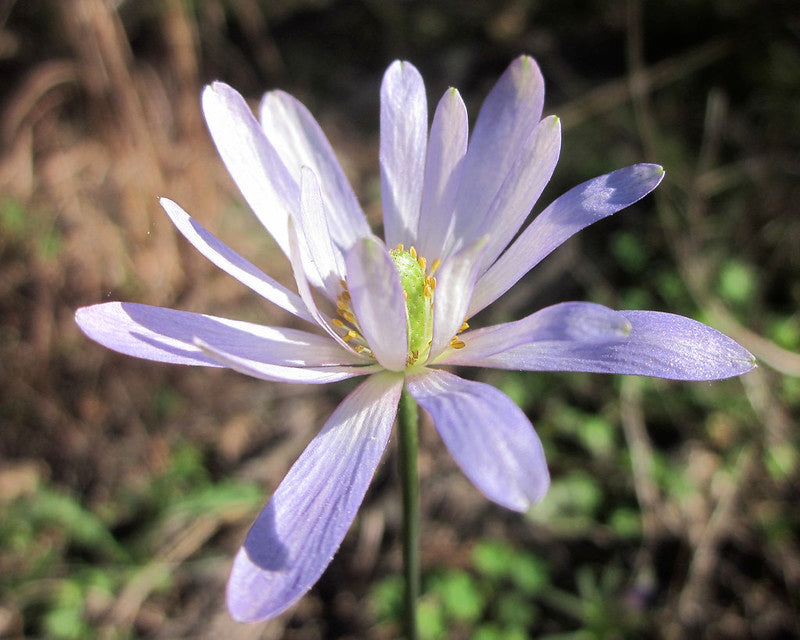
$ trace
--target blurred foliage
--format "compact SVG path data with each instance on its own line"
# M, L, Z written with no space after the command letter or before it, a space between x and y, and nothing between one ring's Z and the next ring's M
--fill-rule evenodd
M687 383L575 374L476 372L512 397L529 414L543 440L553 479L550 494L525 517L505 512L446 474L454 465L436 439L423 451L424 587L420 616L425 638L544 639L691 638L768 640L800 636L800 519L796 505L800 480L800 251L800 108L800 10L795 0L545 1L218 0L83 1L14 0L0 5L0 70L4 83L0 128L0 630L2 638L253 638L394 638L403 597L398 568L397 492L390 463L379 469L362 517L319 585L290 612L258 630L233 624L224 613L224 582L234 553L256 511L343 392L264 384L225 372L181 370L112 355L82 338L71 319L75 307L109 299L127 299L279 324L285 320L184 248L157 208L156 195L171 196L269 273L290 283L290 273L234 192L203 127L198 96L203 83L222 78L254 101L266 88L281 87L302 99L322 122L373 220L378 220L377 135L379 77L392 58L405 57L421 68L432 103L449 84L461 89L473 122L485 93L510 60L525 51L537 57L548 84L546 110L562 117L562 159L542 202L597 174L644 160L665 165L666 181L653 196L572 239L473 324L509 320L556 301L584 298L619 308L649 308L697 317L736 337L757 354L761 367L741 381Z
M0 568L0 593L13 596L13 603L21 620L20 633L27 637L43 637L64 640L106 637L109 630L99 614L144 576L147 593L165 593L174 586L175 564L184 558L171 558L171 546L180 544L201 518L212 523L215 529L233 514L251 511L263 502L262 488L232 480L211 482L198 450L184 444L175 454L169 467L135 491L120 487L120 495L108 496L107 502L86 508L77 497L41 484L30 493L0 504L0 548L4 549ZM201 558L206 554L197 550L205 540L201 537L189 551ZM114 638L136 637L132 629Z

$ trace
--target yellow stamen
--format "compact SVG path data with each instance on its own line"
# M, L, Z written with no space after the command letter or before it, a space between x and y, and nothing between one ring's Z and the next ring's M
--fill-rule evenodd
M408 253L410 254L412 258L416 259L417 258L417 254L416 250L414 246L411 246L409 249Z
M340 319L336 318L332 318L331 322L335 327L340 328L346 328L346 326Z
M430 273L431 276L436 272L441 265L441 260L442 259L439 258L435 259L431 266Z
M395 248L396 251L402 251L404 250L404 246L402 243L398 243L396 247Z
M425 257L419 256L417 259L417 261L420 266L423 270L424 271L425 270L427 265L427 261Z
M463 341L453 338L450 343L450 346L455 349L461 349L465 347L466 345Z

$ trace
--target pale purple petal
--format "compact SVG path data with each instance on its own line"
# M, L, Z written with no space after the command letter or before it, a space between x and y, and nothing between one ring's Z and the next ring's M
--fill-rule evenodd
M356 355L352 349L333 328L329 319L321 313L313 297L305 269L304 259L305 255L301 247L294 220L290 218L288 226L289 257L299 294L307 309L319 326L331 336L344 350Z
M466 312L478 274L484 249L488 240L484 236L470 246L451 256L444 262L437 276L437 285L434 293L433 320L433 332L429 358L433 359L445 350L466 319Z
M300 297L264 273L254 265L228 247L185 212L179 205L166 198L160 198L160 203L173 223L188 241L203 255L217 266L269 301L303 319L314 322Z
M444 94L437 107L431 127L425 170L424 184L418 229L415 242L418 253L431 261L442 257L442 250L452 229L454 207L461 174L461 163L466 152L468 136L468 119L466 107L457 90L452 88Z
M347 249L359 238L371 233L366 219L354 193L326 137L314 118L299 101L283 91L271 91L263 97L260 107L261 123L267 137L296 181L300 181L300 167L309 166L318 177L325 206L330 215L329 224L331 234L340 249Z
M412 64L402 61L396 61L386 70L381 87L380 135L381 192L384 226L384 236L387 246L392 247L399 243L413 244L416 239L423 185L427 138L427 100L422 77Z
M217 360L210 358L195 345L195 339L200 338L233 354L277 365L302 366L364 365L364 359L341 348L327 337L295 329L272 327L196 313L134 303L111 302L81 308L76 311L76 321L87 336L110 349L136 357L175 364L213 366L221 366Z
M473 315L493 302L552 251L581 229L634 203L652 191L662 180L664 173L662 166L651 164L640 164L624 168L588 181L572 189L557 199L535 218L498 260L482 275L476 286L469 313Z
M314 268L324 286L325 293L329 299L335 301L341 290L340 280L344 277L343 259L340 251L333 245L328 224L329 216L320 192L319 184L313 170L303 166L301 174L301 200L299 210L295 216Z
M483 328L461 334L458 338L466 345L460 349L450 349L436 360L436 364L456 365L476 361L521 345L539 342L568 342L572 344L595 344L618 340L630 334L631 324L622 313L594 303L578 302L566 302L544 308L520 320Z
M470 359L466 353L460 364L511 369L543 371L575 371L641 375L681 380L708 380L728 378L746 373L756 366L754 357L732 339L704 324L682 316L652 311L620 311L631 322L632 330L627 338L603 344L587 344L563 342L543 342L520 346L485 358Z
M478 116L464 162L455 215L456 228L469 237L476 237L476 231L483 221L491 203L518 156L521 143L526 140L541 118L544 96L544 81L538 66L530 56L519 56L505 71L485 100Z
M560 151L561 127L559 119L553 115L541 121L522 145L518 156L486 213L485 218L479 228L477 235L489 234L489 243L483 258L483 264L489 266L505 248L517 233L550 179L557 163ZM462 235L462 242L468 242L472 239ZM485 273L485 266L481 271Z
M407 388L416 401L430 414L437 429L448 449L467 477L490 499L505 507L518 511L525 511L544 496L549 486L549 476L541 443L529 420L510 398L492 386L474 381L468 381L443 371L429 369L406 378Z
M354 377L378 372L382 369L376 365L345 366L341 365L318 367L295 367L278 365L267 362L259 361L247 356L235 355L226 350L211 344L199 338L195 338L194 343L201 351L218 361L225 366L245 375L268 381L310 384L323 384L335 382Z
M407 345L406 308L397 270L387 250L381 241L373 237L359 239L345 256L348 289L351 297L353 310L360 326L361 332L377 360L387 369L397 371L405 369L407 357Z
M273 237L284 252L288 256L288 216L299 204L299 186L296 178L291 175L273 146L272 146L244 100L235 90L221 82L216 82L204 89L202 97L203 110L208 127L222 159L245 199L261 222Z
M235 560L227 591L228 608L235 620L252 622L269 618L291 606L318 580L340 545L361 503L387 442L395 416L403 381L400 375L385 373L370 377L344 400L290 470L252 527Z

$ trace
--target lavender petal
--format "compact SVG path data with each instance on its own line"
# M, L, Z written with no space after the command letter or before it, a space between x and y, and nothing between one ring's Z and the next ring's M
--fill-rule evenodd
M493 302L552 251L581 229L634 203L652 191L662 180L664 173L662 166L651 164L640 164L624 168L588 181L572 189L557 199L532 221L514 242L482 276L477 283L469 313L473 315Z
M530 133L540 120L544 99L544 80L536 62L528 56L521 56L513 61L497 82L485 100L479 113L464 161L455 214L455 228L469 238L477 237L478 231L493 200L518 156L521 141L528 139Z
M257 267L235 252L218 239L190 216L177 204L166 198L161 198L160 203L176 227L191 244L203 255L213 263L266 299L280 307L310 322L314 322L300 297L264 273Z
M210 132L222 159L235 183L258 218L288 256L288 217L299 202L299 186L297 180L292 176L240 94L224 83L216 82L204 89L202 97L203 110Z
M359 238L371 233L368 223L353 191L331 146L319 125L306 107L293 97L282 91L271 91L263 97L260 107L261 124L267 137L296 181L300 182L300 167L307 166L318 176L325 207L330 214L329 225L332 236L340 250L346 250Z
M397 269L383 243L376 238L362 238L346 253L347 281L353 309L363 336L379 363L389 370L398 371L405 369L408 347L406 321L407 312Z
M430 414L437 429L448 449L467 477L490 499L507 508L518 511L525 511L544 496L549 486L549 476L541 443L529 420L510 398L490 385L463 379L443 371L430 369L407 377L407 389L418 403Z
M386 71L381 88L380 143L381 187L385 238L387 246L392 247L399 243L411 244L416 238L424 178L427 136L427 100L422 77L413 65L404 61L396 61Z
M402 382L401 376L384 372L365 381L343 401L293 466L253 525L235 560L228 584L227 597L229 611L236 620L252 622L273 617L293 604L318 580L341 543L359 507L386 445L396 413Z
M110 302L77 309L76 321L87 336L106 347L127 355L162 362L187 365L220 366L219 362L205 354L194 342L199 338L231 354L270 364L292 367L351 365L364 365L364 359L341 348L327 337L295 329L272 327L196 313L134 303Z
M460 182L462 162L467 149L468 133L468 117L466 107L457 89L450 88L444 95L437 106L431 127L425 170L424 183L418 228L414 242L418 253L432 261L443 257L442 249L447 243L447 238L451 234L455 201Z
M632 330L627 338L600 344L584 344L572 342L542 342L519 346L485 358L462 358L460 364L511 369L545 371L575 371L639 375L681 380L710 380L728 378L746 373L756 366L754 356L732 339L704 324L683 316L651 311L620 311L631 322Z
M460 350L451 349L436 360L436 364L455 365L474 362L522 345L543 342L566 342L572 344L590 344L605 343L628 337L632 326L623 313L594 303L578 302L566 302L547 307L519 320L483 328L461 334L458 338L466 345Z

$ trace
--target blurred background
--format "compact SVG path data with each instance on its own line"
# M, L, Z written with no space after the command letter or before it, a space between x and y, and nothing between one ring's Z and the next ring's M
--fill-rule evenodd
M76 307L109 300L137 301L273 324L292 321L206 261L174 231L155 199L167 195L268 274L290 283L289 265L244 204L216 154L198 108L201 87L214 79L226 80L255 104L264 90L280 87L300 98L320 120L375 226L379 225L378 94L382 72L395 57L409 58L424 74L432 107L448 85L459 87L473 117L500 72L521 52L536 56L547 82L546 112L559 114L564 129L561 160L542 202L591 177L640 161L660 162L668 173L655 195L574 237L474 322L474 326L515 318L557 301L590 300L621 309L647 308L689 315L725 331L756 354L761 367L741 379L710 383L683 383L616 376L464 371L505 391L527 412L544 442L554 482L547 499L523 517L486 501L459 472L429 423L422 424L423 593L421 617L424 638L588 640L635 638L786 639L800 636L800 475L798 461L800 390L800 8L795 0L558 1L202 0L2 0L0 9L0 637L68 639L189 638L397 638L400 607L399 493L393 440L344 545L316 587L292 610L264 625L240 625L228 620L223 594L230 563L257 510L350 387L267 384L227 371L172 367L119 356L85 339L72 320Z

